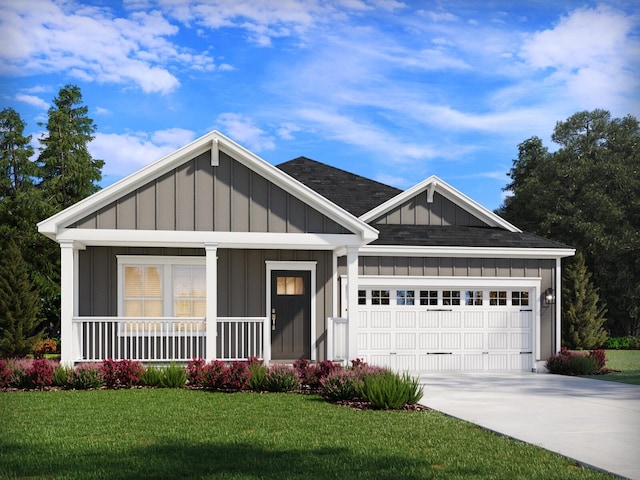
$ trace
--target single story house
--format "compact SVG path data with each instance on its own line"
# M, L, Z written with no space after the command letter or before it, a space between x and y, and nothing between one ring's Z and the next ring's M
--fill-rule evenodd
M573 248L524 232L433 175L405 191L302 157L274 166L215 130L38 224L39 231L59 243L61 250L61 339L63 364L124 358L150 362L188 361L193 358L232 360L258 357L269 361L298 359L347 361L356 358L402 371L530 371L560 348L560 299L561 259L574 254Z

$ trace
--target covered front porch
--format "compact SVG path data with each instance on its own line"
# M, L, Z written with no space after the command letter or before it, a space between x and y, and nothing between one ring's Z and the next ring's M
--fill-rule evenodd
M357 268L359 240L350 235L320 236L304 236L307 243L290 250L281 247L294 247L275 240L268 242L269 234L262 235L261 243L221 241L217 243L177 243L187 252L184 256L174 255L177 245L146 241L143 248L139 242L125 247L87 239L84 231L76 230L74 236L84 236L83 240L60 240L62 267L61 363L68 365L86 362L127 359L150 363L186 362L192 359L235 361L257 357L267 362L283 358L273 354L272 346L276 333L271 293L274 289L272 273L281 270L308 271L312 280L308 286L312 301L312 313L303 356L293 356L286 359L306 358L310 360L347 359L356 355L356 346L349 343L358 336L349 330L356 327L356 322L337 321L339 288L337 271L338 257L345 256L354 292L348 294L355 302L346 306L346 312L357 312ZM147 310L133 314L127 303L131 297L125 288L130 262L145 269L154 264L168 278L163 281L169 296L161 302L146 298L134 298L134 303L145 303ZM192 298L191 315L177 309L171 285L178 271L177 264L181 266L180 274L196 266L200 270L202 291L199 298ZM96 299L104 295L105 313L80 306L86 304L97 305ZM110 287L94 279L111 277ZM148 307L154 303L164 303L162 314L157 313L159 306ZM208 232L208 236L224 240L225 235ZM171 252L162 256L162 248ZM244 301L252 306L241 308Z

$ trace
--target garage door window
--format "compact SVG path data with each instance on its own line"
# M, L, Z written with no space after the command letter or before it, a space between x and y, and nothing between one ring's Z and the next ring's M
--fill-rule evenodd
M443 305L450 306L460 305L461 291L445 290L443 292Z
M489 301L490 306L506 306L507 304L507 292L505 291L490 291L490 303Z
M372 290L371 299L372 301L372 305L390 305L390 290Z
M438 305L438 290L428 290L430 291L420 290L420 305Z
M465 305L470 306L482 306L483 302L483 291L465 291Z
M529 304L529 292L527 291L513 291L512 294L512 305L515 306L528 306Z
M415 290L396 290L396 305L415 305Z

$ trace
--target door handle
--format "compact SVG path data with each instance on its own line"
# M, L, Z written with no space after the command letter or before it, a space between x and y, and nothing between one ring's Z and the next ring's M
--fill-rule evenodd
M276 310L274 309L272 309L271 317L272 327L272 331L275 331L276 329Z

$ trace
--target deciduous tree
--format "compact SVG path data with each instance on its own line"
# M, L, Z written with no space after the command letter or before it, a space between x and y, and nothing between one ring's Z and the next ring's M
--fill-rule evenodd
M557 122L552 139L560 148L551 153L536 136L519 145L519 154L509 174L511 181L504 189L510 194L497 213L523 229L575 247L584 253L587 267L593 274L592 280L608 308L607 328L612 335L640 335L640 128L636 117L613 118L605 109L576 113L563 122Z

